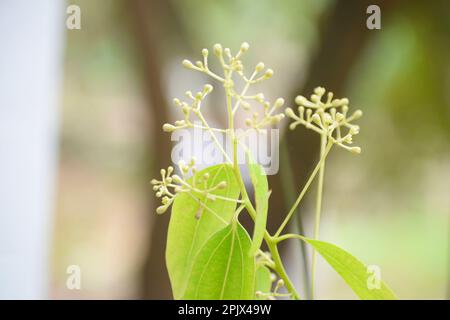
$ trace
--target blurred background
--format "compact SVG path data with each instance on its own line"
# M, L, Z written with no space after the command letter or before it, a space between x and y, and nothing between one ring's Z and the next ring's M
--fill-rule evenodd
M398 0L371 1L293 0L163 1L128 0L10 1L2 0L0 6L0 178L0 298L98 298L102 299L131 298L171 299L171 291L164 263L165 236L170 213L156 217L154 195L149 181L170 164L170 136L161 131L162 124L181 117L171 101L188 90L200 90L207 79L181 67L182 59L198 60L202 47L210 48L218 42L236 51L244 40L251 46L243 61L249 70L260 61L276 71L273 78L257 88L272 100L281 95L291 106L297 94L309 96L314 87L321 85L350 101L350 107L362 109L361 131L355 141L364 150L358 157L336 148L327 162L320 238L338 244L368 264L380 266L383 278L401 299L450 299L450 3L444 0L431 2ZM269 214L269 228L276 228L318 159L319 138L305 130L283 131L279 175L270 177L272 192ZM353 299L357 298L334 271L319 258L317 299ZM294 242L283 248L290 273L301 293L306 289L310 253ZM312 235L314 191L300 209L291 228ZM370 30L366 27L367 7L376 3L381 9L381 30ZM81 29L66 29L66 7L75 4L81 9ZM220 96L212 95L208 116L218 127L227 123L223 111L211 106L221 103ZM69 265L78 265L81 271L81 290L71 290L66 286Z

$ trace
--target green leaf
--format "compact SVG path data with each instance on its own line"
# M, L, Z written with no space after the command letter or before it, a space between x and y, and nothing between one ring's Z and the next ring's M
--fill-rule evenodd
M256 291L260 291L263 293L268 293L271 291L272 283L271 273L269 269L265 266L261 265L256 268L255 287L255 293ZM262 297L256 297L254 298L262 300L266 298Z
M304 238L303 239L317 250L326 261L331 265L358 296L360 298L364 300L392 300L397 298L388 286L380 279L379 288L375 288L369 289L368 282L373 275L369 273L366 265L350 254L337 246L323 241Z
M200 249L212 235L229 224L236 208L236 203L229 201L218 199L213 200L208 199L202 194L195 194L198 200L193 199L192 194L182 193L177 195L174 201L168 231L166 253L166 261L174 298L178 299L182 298L187 284L187 279L191 269L193 261ZM232 167L226 164L220 164L205 169L196 173L195 178L197 188L204 190L205 186L199 182L206 172L210 176L207 182L207 188L217 185L220 181L226 181L227 185L226 188L213 191L211 194L233 199L237 199L239 195L239 187L234 175ZM201 205L198 201L204 202L205 206ZM201 217L196 219L196 215ZM189 182L191 183L192 177Z
M256 216L254 229L253 236L253 240L252 245L250 251L250 255L254 255L261 246L266 228L268 208L268 200L269 196L267 176L266 175L263 168L259 165L255 163L248 164L250 177L254 188L255 199L256 209Z
M212 299L216 300L229 299L254 299L255 271L255 258L248 255L248 251L251 245L251 241L245 229L236 221L218 232L209 239L198 254L193 265L191 273L189 277L184 299Z

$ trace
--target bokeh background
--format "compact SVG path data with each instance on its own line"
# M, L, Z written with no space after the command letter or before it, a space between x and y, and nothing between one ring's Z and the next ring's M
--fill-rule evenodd
M251 44L244 60L250 70L260 60L275 71L274 77L259 88L269 98L283 97L291 105L296 94L309 95L318 84L350 100L350 107L362 109L361 132L355 139L364 151L358 156L334 149L327 164L321 231L321 238L339 245L367 263L380 266L383 278L402 299L450 299L450 271L450 3L444 0L431 2L398 0L373 1L291 0L228 1L174 0L71 0L66 2L44 1L31 12L30 4L12 5L13 1L1 1L0 17L18 13L22 24L31 24L28 14L43 14L37 23L59 32L18 32L13 20L1 38L7 45L0 48L1 67L13 74L25 60L31 65L20 74L29 80L40 74L50 77L49 104L42 103L45 112L37 113L38 101L26 92L40 90L38 81L16 81L14 87L6 75L0 75L1 172L11 177L0 183L0 222L6 242L0 249L0 280L17 279L23 274L45 280L26 284L12 296L63 298L172 298L164 263L165 236L169 214L156 217L154 197L149 180L170 163L170 136L161 131L161 124L181 117L171 103L172 98L182 96L185 90L199 90L207 79L181 67L182 58L199 59L202 47L211 48L216 41L236 51L244 40ZM305 129L282 134L280 175L269 177L273 191L269 213L270 229L275 227L317 160L318 138ZM319 259L317 298L323 299L353 299L357 298L332 269ZM305 292L310 253L295 242L282 249L290 272L300 291ZM58 127L40 138L51 140L50 147L36 148L32 138L16 143L18 137L33 137L33 124L46 118L55 119L43 126ZM312 234L314 191L301 208L293 229L301 228L307 236ZM81 30L69 30L65 28L66 8L70 3L81 7ZM68 265L80 265L82 272L82 290L69 290L66 286ZM381 7L381 30L368 30L366 9L372 3ZM227 122L219 107L221 96L213 96L208 115L218 127ZM26 170L40 155L44 165L33 169L46 173L35 176L36 186L29 191ZM55 49L47 54L48 67L39 68L45 59L33 59L34 46ZM31 213L36 207L14 205L30 202L33 197L45 202L38 213ZM23 112L11 118L12 107L19 96ZM13 50L21 38L29 47L19 54ZM0 297L11 297L11 292L0 284ZM25 232L24 227L30 224L27 214L39 222ZM9 134L12 127L21 129L19 136ZM22 259L20 250L29 250L28 259ZM30 151L26 154L13 152L19 148ZM54 13L47 22L45 12ZM30 125L28 115L35 109ZM57 107L45 109L51 102Z

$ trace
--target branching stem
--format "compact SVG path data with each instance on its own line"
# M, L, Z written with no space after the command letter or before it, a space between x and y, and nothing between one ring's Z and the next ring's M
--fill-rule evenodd
M330 141L327 145L323 154L308 180L304 187L300 193L291 209L275 234L275 237L278 237L286 226L290 220L296 209L300 203L306 192L317 174L322 165L322 163L324 163L327 156L332 147L333 143Z
M319 168L319 174L317 187L316 208L315 216L314 237L315 241L319 238L320 222L322 202L323 185L325 166L325 161L321 161ZM311 283L311 299L314 299L315 289L316 266L317 252L313 247L312 258ZM327 136L323 134L321 136L320 155L321 159L323 157L326 151Z

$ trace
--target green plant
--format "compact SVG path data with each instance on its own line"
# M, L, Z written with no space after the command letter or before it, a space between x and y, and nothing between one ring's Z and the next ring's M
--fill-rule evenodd
M222 75L215 74L208 65L208 49L202 49L203 61L198 61L194 64L187 60L182 61L185 67L205 74L221 84L225 90L228 125L226 129L211 128L202 113L202 102L213 89L212 85L206 84L202 91L195 94L187 92L189 103L174 99L175 104L180 107L184 115L184 119L163 126L164 131L169 132L192 127L208 131L226 161L197 172L194 161L178 163L180 174L174 174L173 166L161 171L161 180L152 179L152 183L157 197L162 198L162 204L157 209L158 214L164 213L173 204L167 239L166 258L174 299L272 299L276 297L287 296L297 300L301 298L286 272L278 248L280 242L290 239L299 239L314 247L312 281L314 287L316 252L320 254L341 276L361 299L395 299L394 295L382 280L374 290L367 285L367 267L348 253L332 244L318 240L325 164L327 156L333 147L337 146L356 154L362 150L358 147L351 147L352 139L360 130L353 122L363 115L359 110L348 116L348 99L335 99L330 91L326 95L325 88L317 87L309 99L299 95L295 100L298 106L297 112L289 108L282 111L284 100L279 98L272 104L265 100L263 93L247 95L250 85L272 78L273 71L258 63L249 78L245 75L241 58L250 46L244 42L235 56L227 49L216 43L214 50L223 71ZM262 167L254 161L252 155L236 133L234 122L237 112L245 112L251 114L245 123L249 129L261 130L279 122L286 116L294 121L288 126L292 130L301 125L318 133L321 138L320 158L310 177L275 234L271 235L266 229L270 192L266 176ZM316 177L318 182L314 239L310 239L298 234L284 232L296 209ZM246 154L246 161L254 191L254 204L250 199L237 158L238 148L243 148ZM254 230L251 238L239 221L239 216L246 211L254 221ZM228 155L216 137L217 133L226 133L232 143L232 152ZM238 80L243 83L241 92L236 92ZM267 244L268 252L260 250L263 241ZM281 293L282 286L287 289Z

